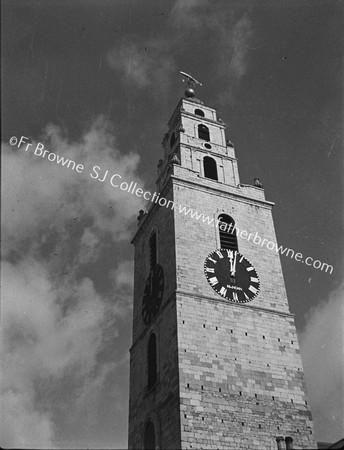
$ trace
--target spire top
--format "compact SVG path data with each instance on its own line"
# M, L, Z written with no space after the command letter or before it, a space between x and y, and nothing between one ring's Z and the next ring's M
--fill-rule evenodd
M190 75L184 72L180 71L180 73L183 77L182 80L185 84L186 82L185 96L188 98L193 98L195 95L194 88L197 84L201 86L203 85L193 77Z

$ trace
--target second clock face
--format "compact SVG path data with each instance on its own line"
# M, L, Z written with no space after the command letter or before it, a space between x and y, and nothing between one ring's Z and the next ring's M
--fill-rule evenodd
M245 303L254 299L258 294L260 286L259 278L255 269L249 261L242 255L236 251L225 249L217 249L208 255L205 261L204 266L205 275L211 287L220 295L224 298L233 302L241 303Z

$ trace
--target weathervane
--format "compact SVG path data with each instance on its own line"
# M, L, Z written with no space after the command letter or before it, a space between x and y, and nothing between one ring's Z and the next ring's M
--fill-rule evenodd
M184 77L182 80L185 84L186 82L185 96L188 97L194 97L195 93L193 88L198 84L198 85L202 86L202 84L193 77L190 75L184 72L180 71L180 74Z

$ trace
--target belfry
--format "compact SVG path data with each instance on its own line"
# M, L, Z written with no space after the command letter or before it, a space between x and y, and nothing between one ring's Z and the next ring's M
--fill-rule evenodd
M129 449L313 449L317 447L313 434L313 424L306 397L303 370L293 316L290 312L278 253L252 241L255 235L276 243L272 212L273 203L266 200L261 182L256 178L253 185L241 184L234 146L225 136L225 125L214 109L195 97L193 88L197 81L184 73L189 83L184 96L179 102L168 123L168 130L163 139L164 157L158 163L157 191L172 207L152 203L147 213L140 213L137 231L133 239L135 251L133 322L133 338L130 359Z

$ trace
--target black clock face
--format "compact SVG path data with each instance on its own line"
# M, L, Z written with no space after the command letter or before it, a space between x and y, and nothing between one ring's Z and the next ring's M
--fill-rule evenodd
M157 313L160 307L163 295L164 289L164 274L162 266L158 264L156 264L148 276L145 288L144 293L142 304L142 317L145 323L149 324L153 318Z
M241 303L245 303L254 299L258 294L260 286L259 278L255 269L249 261L242 255L236 251L225 249L217 249L208 255L205 261L204 266L205 275L211 287L220 295L224 298L233 302Z

